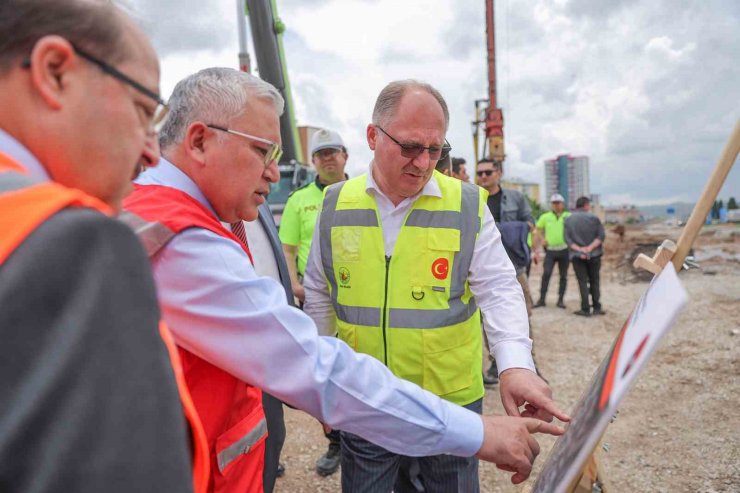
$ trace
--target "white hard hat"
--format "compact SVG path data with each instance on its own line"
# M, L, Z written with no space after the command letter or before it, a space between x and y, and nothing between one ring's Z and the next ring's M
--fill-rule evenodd
M313 154L324 149L330 148L344 150L344 143L338 132L322 129L317 131L312 135L310 145L310 153L313 157Z
M564 203L565 201L564 197L560 194L558 193L556 193L551 196L550 201L551 203L556 202L560 202Z

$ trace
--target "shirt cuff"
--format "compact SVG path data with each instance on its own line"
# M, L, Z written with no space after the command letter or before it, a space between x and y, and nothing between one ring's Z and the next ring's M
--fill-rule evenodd
M511 368L524 368L536 372L534 362L531 353L531 347L515 342L508 342L504 341L495 345L493 349L499 375L504 371Z
M447 450L449 454L464 457L470 457L478 453L483 443L483 424L481 416L474 412L459 406L449 403L448 408L448 416L446 432L440 441L440 449Z

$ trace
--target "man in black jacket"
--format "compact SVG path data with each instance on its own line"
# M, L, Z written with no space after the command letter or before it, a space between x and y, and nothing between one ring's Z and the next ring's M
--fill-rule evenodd
M604 315L600 301L600 275L601 257L603 253L602 245L605 238L605 234L603 226L598 218L590 212L590 200L586 197L579 197L576 202L576 211L565 221L565 238L569 248L571 261L578 281L581 300L581 309L573 313L580 316ZM592 300L593 312L589 301L589 292Z

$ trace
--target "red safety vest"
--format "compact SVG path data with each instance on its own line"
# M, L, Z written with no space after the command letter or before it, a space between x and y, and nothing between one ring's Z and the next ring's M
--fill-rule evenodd
M53 182L47 182L0 192L0 229L3 233L0 237L0 265L19 247L28 236L46 220L61 210L70 207L83 207L97 210L107 215L112 215L113 211L109 206L95 198L75 189L68 188ZM208 448L204 431L184 379L182 367L172 337L164 323L160 322L159 331L170 357L174 372L183 409L191 431L193 456L192 460L194 489L195 493L205 493L208 487L209 471ZM11 179L13 175L26 174L26 170L7 155L0 153L0 179Z
M246 383L179 346L186 381L204 427L210 448L212 476L211 492L262 493L265 442L267 430L262 404L261 390ZM187 194L171 187L152 185L135 185L134 192L125 199L123 220L129 222L139 236L151 258L178 233L192 227L202 228L239 243L251 261L249 250L230 231L226 230L212 212Z

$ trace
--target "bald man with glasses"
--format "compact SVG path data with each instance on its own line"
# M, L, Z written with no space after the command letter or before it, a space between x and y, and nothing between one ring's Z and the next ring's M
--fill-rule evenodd
M451 152L444 138L450 121L447 106L441 94L429 84L408 80L389 83L377 98L371 123L367 126L367 142L374 156L365 175L328 187L316 228L304 283L306 298L305 309L323 334L336 335L357 351L372 356L398 375L449 401L480 415L484 390L481 372L481 312L491 351L500 360L502 401L509 416L531 416L546 421L569 418L553 403L548 385L536 375L532 359L526 308L518 282L486 204L486 192L479 187L435 172L435 164ZM342 491L376 493L417 491L416 486L397 474L406 457L343 429L342 434ZM477 458L441 454L419 458L420 475L425 491L479 491Z

